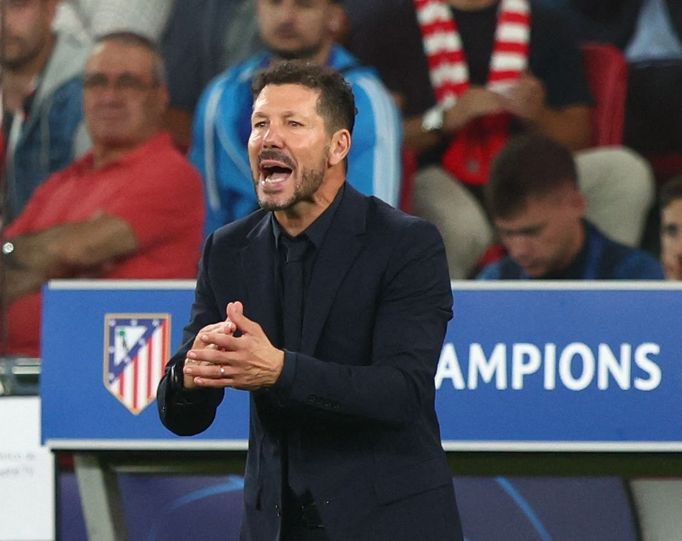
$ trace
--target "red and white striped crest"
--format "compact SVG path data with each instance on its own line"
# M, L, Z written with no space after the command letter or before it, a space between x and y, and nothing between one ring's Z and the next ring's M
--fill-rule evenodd
M162 376L165 364L169 357L170 345L170 314L145 314L105 314L105 342L103 374L105 387L132 413L137 415L155 400L157 386Z

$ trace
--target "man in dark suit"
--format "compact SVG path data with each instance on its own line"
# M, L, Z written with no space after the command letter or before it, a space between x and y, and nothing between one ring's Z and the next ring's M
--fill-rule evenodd
M345 182L346 157L350 148L355 109L352 91L340 75L321 66L284 63L265 71L255 83L249 158L261 210L217 230L206 242L185 344L171 360L157 392L161 421L177 434L190 435L203 431L213 422L226 387L251 391L250 437L245 480L245 513L242 540L462 540L459 519L434 407L434 375L453 301L442 239L433 225L394 209L375 198L361 195ZM303 256L295 256L296 246L302 246Z

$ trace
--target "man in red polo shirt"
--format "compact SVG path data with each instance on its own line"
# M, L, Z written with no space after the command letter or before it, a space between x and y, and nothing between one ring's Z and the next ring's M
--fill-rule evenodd
M161 58L151 42L134 34L117 32L98 39L87 61L84 78L84 114L93 145L92 151L69 167L53 175L35 192L24 211L5 230L2 247L4 274L3 301L8 310L4 322L8 328L2 334L7 338L0 353L39 357L40 287L49 280L56 278L194 278L199 255L204 217L203 198L200 177L184 156L174 148L169 135L161 131L162 120L168 101Z

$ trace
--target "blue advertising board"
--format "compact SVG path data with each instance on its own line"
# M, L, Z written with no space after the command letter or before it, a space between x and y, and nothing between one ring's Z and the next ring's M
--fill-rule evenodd
M458 449L467 441L475 448L607 450L682 450L682 331L682 288L665 283L584 282L568 284L502 283L456 284L454 291L454 317L449 326L436 375L437 407L444 442Z
M111 346L111 322L123 322L119 329L135 333L131 321L143 322L150 319L168 320L170 353L180 345L183 327L187 323L195 284L191 281L94 281L89 282L59 281L49 284L44 290L42 329L42 367L41 374L42 440L52 447L97 448L160 448L186 445L204 448L209 440L221 440L216 446L227 448L245 448L248 428L248 397L246 392L236 391L228 392L221 408L226 416L206 431L190 440L177 437L160 424L155 402L151 401L143 408L130 408L110 384ZM163 445L165 439L172 445Z
M455 316L450 323L436 372L436 404L446 450L682 450L682 335L682 288L667 282L605 282L530 283L524 282L453 282ZM193 282L83 282L57 281L45 288L43 320L43 362L41 380L43 441L54 448L169 448L196 447L245 448L248 428L248 395L238 390L229 392L211 429L192 439L176 437L160 425L153 399L145 400L145 391L156 376L153 351L164 351L152 341L166 328L171 350L178 347L193 295ZM135 376L125 376L125 367L136 364L143 366ZM132 399L130 383L133 379L138 389Z

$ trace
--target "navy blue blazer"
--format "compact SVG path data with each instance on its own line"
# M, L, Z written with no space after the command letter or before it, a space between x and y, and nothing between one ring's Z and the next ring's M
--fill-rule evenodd
M440 441L440 433L434 406L434 376L452 306L452 297L444 246L435 226L399 211L373 197L365 197L347 185L318 255L306 294L301 350L286 361L293 363L274 387L251 392L249 448L245 476L245 517L242 527L242 540L277 540L280 525L281 485L280 456L281 426L287 422L289 442L295 442L289 453L289 474L310 487L331 540L462 540L450 473ZM168 364L182 363L198 329L224 319L225 306L229 301L242 300L246 316L260 324L274 345L281 346L275 279L275 249L270 213L261 211L222 227L206 240L190 322L185 331L185 343ZM204 390L190 403L163 377L157 392L162 423L176 434L191 435L204 430L213 422L224 391Z

